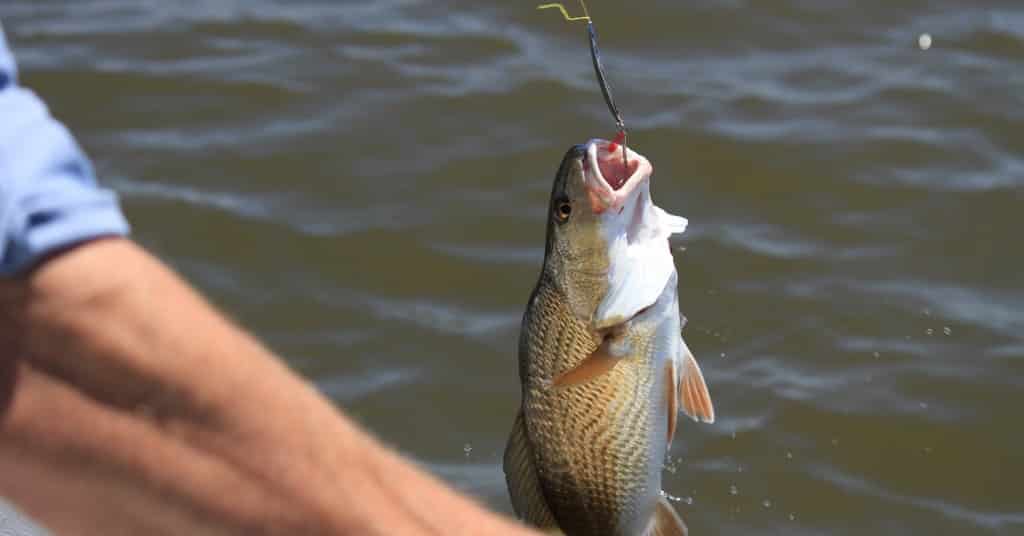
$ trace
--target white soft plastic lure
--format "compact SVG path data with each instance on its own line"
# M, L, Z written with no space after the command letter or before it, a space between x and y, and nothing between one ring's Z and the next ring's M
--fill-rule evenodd
M689 224L686 218L669 214L654 204L651 198L650 185L653 167L645 157L627 148L629 169L623 170L620 157L613 151L607 149L614 144L595 138L586 144L585 185L591 195L591 209L600 216L599 227L609 249L608 290L595 313L593 323L596 328L604 328L620 323L653 304L675 272L675 265L668 243L669 236L684 232ZM622 151L625 147L619 146L615 150Z

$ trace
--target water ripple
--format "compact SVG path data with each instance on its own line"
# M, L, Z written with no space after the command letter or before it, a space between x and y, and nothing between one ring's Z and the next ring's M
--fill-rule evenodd
M882 499L890 503L902 504L953 520L966 521L980 528L993 529L1007 529L1024 526L1024 513L1016 512L1002 512L980 511L932 498L902 495L885 489L877 484L851 474L847 474L831 466L818 464L810 467L810 471L818 477L844 489L848 493L859 494Z

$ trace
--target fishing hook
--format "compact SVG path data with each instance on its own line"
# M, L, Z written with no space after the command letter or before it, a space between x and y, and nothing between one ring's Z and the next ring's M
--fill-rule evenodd
M628 172L627 152L626 141L627 130L621 114L614 101L610 86L605 75L601 59L595 27L583 0L579 0L584 15L572 17L561 3L554 3L539 5L537 9L557 8L561 13L566 21L586 21L592 61L598 83L607 106L615 121L618 131L615 141L610 144L609 149L614 150L615 144L621 142L623 149L623 159L624 169Z

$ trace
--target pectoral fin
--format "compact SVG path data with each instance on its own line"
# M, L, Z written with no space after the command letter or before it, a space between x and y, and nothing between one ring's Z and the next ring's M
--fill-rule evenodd
M684 354L679 365L681 369L681 376L679 382L679 400L681 401L682 409L687 415L696 421L711 423L715 421L713 404L700 368L692 354L684 343L683 346Z
M651 526L646 536L687 536L688 530L681 518L665 497L662 497L657 503Z
M628 352L625 341L618 337L609 336L604 339L598 348L575 367L557 376L552 382L555 387L564 387L586 383L611 371Z

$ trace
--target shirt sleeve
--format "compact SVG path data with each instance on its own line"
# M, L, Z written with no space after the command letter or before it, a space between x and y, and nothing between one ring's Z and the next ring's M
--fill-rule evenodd
M114 235L127 235L129 228L114 193L98 187L90 163L68 130L51 116L45 104L32 92L17 85L17 69L0 26L0 277L17 275L26 271L49 254L90 239Z

